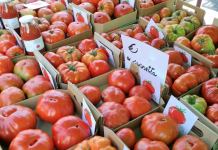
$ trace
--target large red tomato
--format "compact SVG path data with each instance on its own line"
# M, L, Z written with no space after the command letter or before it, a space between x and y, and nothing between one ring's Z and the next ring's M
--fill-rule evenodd
M42 32L43 41L46 43L51 44L61 41L65 39L65 35L63 31L61 29L55 28L57 29L53 29L46 31Z
M123 100L124 101L126 97L123 91L119 88L112 86L110 86L106 88L102 91L102 99L104 103L107 102L116 102L120 104L123 104Z
M141 41L149 41L149 37L148 37L143 33L138 33L136 34L135 34L133 38L138 40Z
M57 28L63 31L65 35L67 32L67 26L64 22L60 21L56 21L54 22L53 22L51 26L49 26L48 30L54 29L58 29Z
M149 101L150 101L152 96L151 93L150 89L146 86L142 85L137 85L133 87L132 87L129 92L129 97L134 96L138 96L144 98Z
M172 50L168 50L163 52L169 55L169 62L167 63L171 64L169 63L174 63L182 66L183 62L183 60L182 56L178 51Z
M40 72L40 67L37 61L32 59L23 59L25 60L21 60L16 63L14 67L14 71L12 71L22 79L25 81L27 81L36 76L37 75L39 75L41 71Z
M64 22L67 26L72 22L74 21L73 17L70 13L65 11L60 11L62 12L59 12L53 15L51 19L51 23L55 22L56 21L60 21Z
M22 79L18 76L16 74L10 73L5 73L1 75L0 76L0 91L2 91L10 87L16 87L21 89L23 85L24 84Z
M65 12L61 10L65 10L66 9L64 5L64 4L59 1L56 1L54 2L50 5L50 9L55 13L60 11Z
M99 2L102 0L89 0L92 2L90 3L97 7Z
M80 5L81 4L81 0L71 0L71 2L77 5Z
M209 149L206 143L199 138L195 136L189 135L185 135L177 139L173 145L173 146L172 150L209 150Z
M169 87L169 91L171 91L172 84L173 82L171 78L167 75L166 78L165 82Z
M119 88L126 94L128 94L130 90L134 85L135 87L135 79L131 72L129 70L123 69L119 69L114 71L108 76L108 82L109 86L114 86Z
M97 11L100 12L104 12L108 14L110 16L112 16L114 12L114 5L112 1L110 0L101 0L98 4Z
M58 56L60 55L53 53L55 52L49 52L44 55L44 56L52 65L53 66L56 68L63 63L64 63L63 58L62 60L61 56Z
M121 17L130 13L134 12L134 9L131 5L127 4L119 4L115 6L114 13L114 17L117 18Z
M101 98L101 92L97 87L89 85L85 85L81 87L79 87L79 89L87 98L93 105L96 105L100 102Z
M218 121L218 104L216 103L210 106L208 106L206 113L206 117L211 121L214 123L214 122Z
M80 22L76 21L71 23L70 23L68 27L67 32L70 37L81 33L89 29L90 28L89 25L84 22Z
M206 25L208 26L203 26L198 29L195 33L195 35L206 34L210 36L213 42L213 44L216 44L218 41L218 30L216 26L210 25Z
M22 89L27 96L27 98L29 98L42 94L46 91L53 89L53 87L51 83L50 83L48 79L41 75L38 75L34 77L29 80L23 85Z
M130 115L130 114L127 108L120 104L115 102L107 102L105 103L104 103L98 108L99 112L103 115L105 120L104 125L105 126L111 128L116 128L122 125L127 123L128 121L129 123Z
M119 41L115 40L115 41L110 42L115 46L120 49L124 48L123 47L122 43Z
M154 4L152 0L140 0L140 8L148 8L154 6Z
M151 14L151 19L156 23L160 23L160 18L159 14L153 14L152 16Z
M133 149L134 146L136 142L136 137L134 132L129 128L124 128L120 129L120 130L116 132L116 135L130 148L128 149Z
M51 9L47 8L40 8L38 11L38 16L39 18L44 17L46 16L54 13Z
M167 75L172 79L176 79L180 76L186 72L186 70L180 65L174 63L170 63L169 65L168 63Z
M216 54L212 55L208 54L204 53L206 54L200 54L213 62L213 64L212 68L218 68L218 55Z
M52 138L54 142L56 148L61 150L63 149L67 149L79 143L88 138L91 134L89 127L84 121L79 118L75 116L68 116L60 119L53 125L52 130Z
M107 13L103 12L95 12L94 15L94 19L95 23L98 23L103 24L107 22L111 21L111 19L109 15Z
M92 3L86 2L79 5L79 7L81 7L86 10L93 14L96 12L96 8Z
M110 71L110 67L108 63L106 61L102 60L94 60L89 66L89 70L91 74L92 77L95 77L101 75Z
M23 106L17 105L11 105L9 106L5 106L1 108L0 109L0 131L0 139L6 144L10 144L10 143L16 136L19 132L28 129L32 129L36 128L37 122L37 118L34 112L34 111L29 108Z
M40 129L29 129L27 130L26 130L19 132L15 138L12 141L9 147L9 150L13 150L17 149L24 150L44 150L54 150L54 144L51 137L46 133L45 133Z
M174 141L176 139L177 139L179 131L179 126L176 120L172 118L168 115L161 113L154 113L147 115L143 118L141 126L141 130L143 134L143 136L151 140L154 140L161 141L168 145Z
M15 43L11 41L7 40L3 40L5 41L0 42L0 53L4 54L5 55L7 50L12 47L15 46Z
M39 99L36 106L36 113L40 119L50 123L54 123L61 118L66 116L71 115L74 113L74 105L70 96L65 93L61 91L55 90L48 90L50 91L46 91Z
M144 150L142 149L147 150L170 150L167 145L163 142L161 141L157 141L155 140L153 141L147 138L143 138L141 139L135 144L134 149L135 150Z
M132 36L133 38L135 34L136 35L138 33L143 33L144 32L141 26L137 25L133 27L132 28L133 32L133 36Z
M166 7L165 7L163 8L159 11L160 20L161 19L162 19L166 17L170 17L171 16L171 12L170 8Z
M39 27L41 32L46 31L47 31L50 25L50 23L46 20L48 19L42 18L34 17L34 21L37 23Z
M130 114L132 120L133 119L134 119L152 110L152 108L149 102L149 101L144 98L136 96L131 96L133 97L126 98L124 102L123 103L123 104L128 110Z
M15 45L17 42L16 38L12 35L8 34L1 34L1 31L0 34L0 43L5 40L8 40L14 43Z
M97 46L95 42L93 41L95 40L89 39L85 39L82 41L81 42L78 46L77 48L79 49L81 53L85 54L87 52L91 51L93 49L97 48Z
M14 46L12 47L7 50L5 55L9 57L10 58L11 58L24 54L24 50L19 46Z
M10 58L6 56L0 56L0 75L1 75L5 73L11 73L13 71L14 67L14 65Z
M17 103L25 99L25 96L22 90L16 87L10 87L8 88L3 91L2 92L0 95L0 107L11 105L15 103Z

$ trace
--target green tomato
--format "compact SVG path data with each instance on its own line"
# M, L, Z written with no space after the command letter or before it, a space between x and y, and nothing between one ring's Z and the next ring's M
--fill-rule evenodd
M184 28L180 25L175 24L173 25L169 25L165 26L163 30L165 30L168 34L168 40L172 42L176 41L176 39L182 36L185 36L185 32Z
M197 17L193 16L187 16L189 17L185 17L181 20L180 25L184 27L186 34L188 34L193 31L199 27L200 27L200 23Z

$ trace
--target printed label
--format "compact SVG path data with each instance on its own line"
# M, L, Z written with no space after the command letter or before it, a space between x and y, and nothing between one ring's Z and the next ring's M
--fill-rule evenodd
M42 1L39 1L31 3L22 5L24 6L31 9L37 9L50 5L47 3Z
M44 43L41 35L40 37L34 40L27 41L23 40L24 44L26 48L27 52L33 52L35 50L40 50L44 48Z
M181 53L183 59L183 63L185 64L189 64L187 65L191 66L191 62L192 58L191 54L190 54L184 50L176 46L174 46L175 51L177 51Z
M74 7L73 6L73 10L75 21L86 22L84 23L88 24L87 14L84 12Z
M152 19L151 19L145 30L146 32L150 32L152 34L157 38L159 38L163 39L164 37L164 36L161 30Z
M2 17L3 23L6 29L9 29L8 23L13 29L16 29L20 27L18 20L18 19L16 16L15 18L9 19L3 19Z

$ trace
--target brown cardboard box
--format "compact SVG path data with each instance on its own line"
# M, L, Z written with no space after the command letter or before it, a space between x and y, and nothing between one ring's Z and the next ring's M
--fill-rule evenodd
M205 142L208 145L209 149L213 149L212 148L218 141L218 135L199 121L197 120L196 122L189 133L187 134L190 135L195 136L199 138ZM141 122L144 117L145 116L153 113L158 112L162 113L164 109L163 107L159 107L141 116L133 121L126 124L114 130L114 132L116 132L121 129L124 128L129 128L133 130L136 136L136 142L138 142L143 136L141 130ZM168 148L172 149L172 145L174 144L172 144L168 146L170 147Z

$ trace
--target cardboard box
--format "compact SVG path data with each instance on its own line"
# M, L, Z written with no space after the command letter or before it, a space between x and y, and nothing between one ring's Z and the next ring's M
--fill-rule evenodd
M189 133L187 134L190 135L195 136L199 138L205 142L208 145L209 149L212 149L214 145L218 142L218 135L215 133L210 129L199 121L197 120L196 122ZM164 109L163 107L159 107L151 111L150 112L143 115L133 121L126 124L114 130L114 132L116 132L121 129L124 128L129 128L133 130L136 136L136 142L138 142L143 136L141 130L141 122L144 117L145 116L153 113L158 112L162 113ZM172 149L172 145L174 144L169 145L169 148Z

